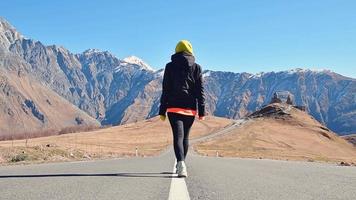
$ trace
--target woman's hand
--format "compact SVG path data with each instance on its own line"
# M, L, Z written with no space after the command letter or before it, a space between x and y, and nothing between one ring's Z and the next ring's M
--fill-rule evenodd
M165 115L160 115L160 119L161 121L165 121L166 117Z
M199 120L205 120L205 116L199 116Z

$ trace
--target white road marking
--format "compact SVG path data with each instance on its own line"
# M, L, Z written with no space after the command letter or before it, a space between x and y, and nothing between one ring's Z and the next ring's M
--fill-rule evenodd
M176 161L173 168L173 172L175 177L172 178L170 187L169 196L168 200L190 200L190 198L186 184L185 179L183 178L175 178L179 175L175 174L175 171Z

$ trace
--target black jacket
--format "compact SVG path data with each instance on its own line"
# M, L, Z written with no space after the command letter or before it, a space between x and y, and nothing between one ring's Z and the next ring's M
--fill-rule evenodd
M202 71L201 67L195 63L195 59L194 56L184 52L177 53L171 56L172 61L166 65L164 73L162 90L162 94L160 102L160 106L159 115L165 115L167 108L175 107L178 108L186 108L196 110L198 105L198 116L205 116L205 97L203 84Z

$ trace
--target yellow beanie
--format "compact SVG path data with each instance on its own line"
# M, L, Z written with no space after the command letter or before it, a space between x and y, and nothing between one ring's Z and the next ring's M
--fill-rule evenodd
M180 40L176 46L175 51L176 53L183 52L184 52L184 51L193 55L193 48L190 42L186 40L181 40L181 42Z

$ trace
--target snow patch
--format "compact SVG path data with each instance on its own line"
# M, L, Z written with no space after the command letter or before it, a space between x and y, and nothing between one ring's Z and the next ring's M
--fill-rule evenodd
M316 73L331 72L331 71L326 69L312 68L294 68L292 69L283 71L279 71L275 72L276 71L268 72L260 72L255 74L251 74L248 78L260 78L265 75L272 73L284 73L290 75L292 75L298 73Z
M123 61L127 63L136 65L140 66L149 71L155 71L155 70L141 59L135 56L130 56L128 57L123 59L122 61Z
M258 72L260 73L252 74L248 77L250 78L258 78L262 77L265 73L266 72Z
M283 71L281 72L285 72L289 74L302 73L312 72L314 73L329 72L331 71L326 69L309 68L293 68L295 69L285 70L287 71Z
M161 69L156 71L154 76L157 78L159 77L163 77L164 75L164 69Z
M211 75L211 71L206 71L202 74L203 78L208 77Z
M87 54L92 54L99 53L103 53L105 52L98 49L88 49L86 50L82 53Z

